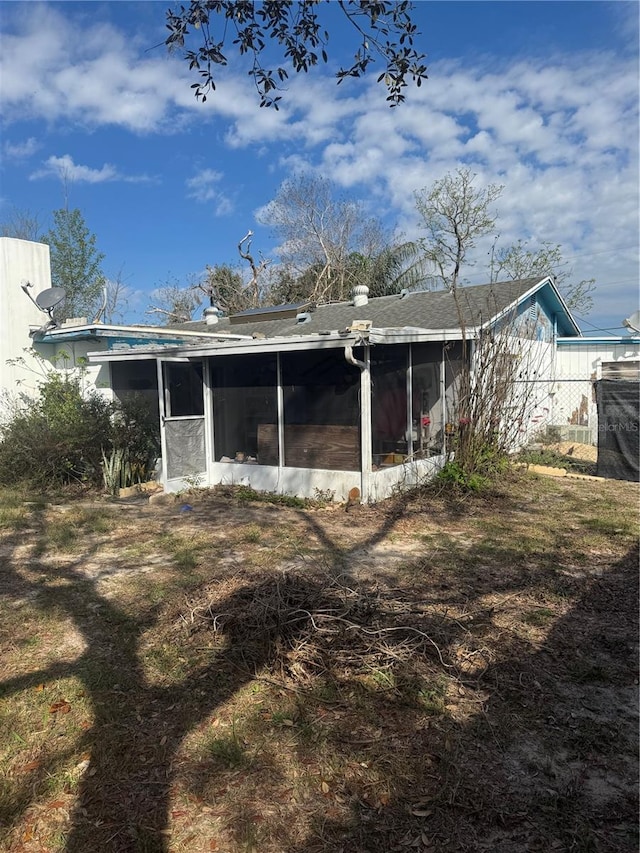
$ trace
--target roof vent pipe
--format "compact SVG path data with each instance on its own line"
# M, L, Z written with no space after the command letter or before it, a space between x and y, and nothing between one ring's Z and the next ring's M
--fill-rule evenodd
M368 304L368 298L369 288L365 285L355 285L352 292L353 296L353 306L358 307L363 306Z
M218 308L214 306L210 306L205 308L203 314L206 325L213 325L217 324L219 320L218 313Z

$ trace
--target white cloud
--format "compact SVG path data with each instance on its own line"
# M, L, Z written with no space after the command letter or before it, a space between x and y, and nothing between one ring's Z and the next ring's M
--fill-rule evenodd
M38 5L34 15L34 3L17 8L13 17L13 32L3 32L3 47L0 68L2 79L2 112L5 122L34 118L55 122L60 120L85 126L116 125L137 132L148 132L164 127L167 131L175 128L167 124L170 113L176 110L194 110L197 106L188 85L186 69L179 60L168 56L160 49L155 54L138 53L139 44L129 34L102 23L81 25L50 6Z
M18 160L27 159L33 155L40 147L40 143L33 137L29 138L21 142L12 143L7 140L3 145L3 154L7 159Z
M37 170L28 177L33 180L49 177L56 177L70 182L96 184L113 181L121 181L131 183L148 183L154 180L145 175L133 176L122 175L112 164L105 163L99 170L85 165L76 164L70 155L66 154L60 157L52 155L45 162L43 168Z
M233 204L229 198L216 187L223 178L223 174L210 168L205 168L186 181L186 185L188 189L187 197L202 203L215 202L214 209L215 216L222 216L231 213L233 209Z
M117 172L114 166L106 163L100 170L73 163L73 159L67 154L61 157L52 156L48 158L43 167L30 175L31 180L53 176L74 182L95 184L115 180L117 176Z

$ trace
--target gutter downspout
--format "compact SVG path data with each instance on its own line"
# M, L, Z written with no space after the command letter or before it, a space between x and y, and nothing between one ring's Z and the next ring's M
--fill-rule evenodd
M363 341L365 348L365 358L363 362L353 357L353 345L346 345L344 351L345 359L347 363L359 368L361 372L361 403L360 407L361 425L361 499L362 503L370 503L371 463L372 435L371 426L372 404L370 374L370 355L368 341Z

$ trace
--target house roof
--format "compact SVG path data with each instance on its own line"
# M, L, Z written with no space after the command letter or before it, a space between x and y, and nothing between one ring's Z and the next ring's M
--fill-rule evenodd
M540 286L549 287L555 303L554 308L560 308L560 299L550 279L529 278L523 280L503 282L460 288L456 297L448 291L414 292L370 299L365 305L356 307L352 302L331 303L319 305L311 313L307 308L308 318L304 323L297 322L295 317L280 319L269 319L269 308L264 320L255 319L259 309L254 311L250 322L238 322L239 314L231 324L228 318L220 318L216 326L207 326L203 320L171 327L186 330L210 331L214 329L252 336L276 337L319 334L349 328L355 320L370 321L373 328L382 329L418 328L433 331L460 329L460 315L466 327L482 326L502 314ZM579 332L563 303L563 331L575 334Z
M286 306L276 306L280 310L266 309L262 320L259 309L252 311L250 319L242 322L242 315L236 315L231 323L228 317L220 317L214 326L202 320L170 326L176 333L219 334L219 341L185 343L182 347L164 347L165 352L171 348L175 355L200 356L202 351L273 348L286 349L319 345L330 346L360 336L354 323L363 322L371 329L371 340L390 342L394 339L437 340L453 340L462 338L462 325L469 331L493 323L523 305L533 296L545 303L555 317L559 334L580 335L580 331L551 279L547 277L496 283L460 288L455 296L447 291L413 292L369 299L366 304L357 306L352 302L322 304L312 310L305 304L299 320L294 311L282 311ZM223 340L231 334L240 340Z

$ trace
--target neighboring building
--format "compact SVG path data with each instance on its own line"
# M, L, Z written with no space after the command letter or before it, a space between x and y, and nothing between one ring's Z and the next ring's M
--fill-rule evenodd
M513 357L520 366L519 381L534 393L523 395L503 414L517 426L520 444L545 427L552 409L551 384L555 375L556 337L578 337L581 333L550 277L463 288L455 299L449 292L421 292L367 299L367 288L357 288L352 302L321 305L303 304L251 310L224 319L208 308L208 322L184 324L181 332L220 334L219 340L170 346L141 346L89 354L90 363L109 366L113 375L157 362L163 462L162 481L167 491L179 490L190 484L246 484L259 490L313 497L317 491L330 491L341 501L355 488L364 502L373 502L435 473L445 460L460 364L470 349L462 345L492 331L503 330L513 342Z
M601 379L637 379L640 366L640 337L637 333L619 337L559 337L557 341L556 374L552 390L553 405L548 428L549 433L560 441L569 441L584 444L598 444L598 418L594 383Z
M32 341L29 330L41 327L47 318L25 294L21 286L28 281L32 286L32 297L51 286L49 245L18 239L2 237L0 241L0 392L13 392L20 389L23 384L34 385L37 377L42 376L36 359L32 357Z

